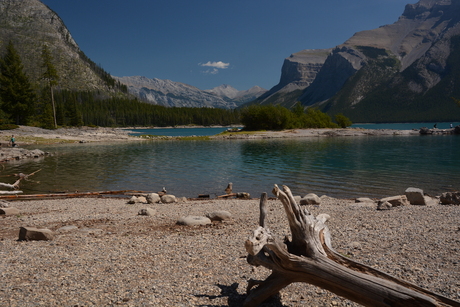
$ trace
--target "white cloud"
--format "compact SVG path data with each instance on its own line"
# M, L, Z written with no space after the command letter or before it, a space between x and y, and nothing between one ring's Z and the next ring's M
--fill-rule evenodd
M201 66L208 67L214 67L214 71L216 69L227 69L229 67L230 63L225 63L221 61L215 62L208 61L207 63L202 63L198 64Z

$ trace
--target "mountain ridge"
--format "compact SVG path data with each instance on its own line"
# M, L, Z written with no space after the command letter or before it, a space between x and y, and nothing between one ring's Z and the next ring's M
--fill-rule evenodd
M319 70L306 72L316 74L313 81L304 88L282 92L289 86L295 85L301 78L287 73L283 66L281 80L288 80L288 84L279 84L268 91L271 97L266 94L251 102L262 104L275 103L290 107L299 101L306 107L317 107L330 114L343 113L354 121L391 122L405 120L415 121L440 120L448 121L460 118L459 109L452 100L451 96L459 97L460 78L455 73L460 67L455 58L457 48L456 37L460 35L460 0L422 0L414 4L407 4L402 14L395 23L370 30L358 32L342 44L332 48ZM305 62L290 63L291 66L305 66Z
M245 91L239 91L229 85L222 85L209 90L202 90L193 86L184 83L168 80L154 78L152 79L142 76L133 76L113 77L121 83L127 85L130 93L149 103L159 105L171 107L209 107L229 109L233 109L244 103L255 99L267 91L257 86Z

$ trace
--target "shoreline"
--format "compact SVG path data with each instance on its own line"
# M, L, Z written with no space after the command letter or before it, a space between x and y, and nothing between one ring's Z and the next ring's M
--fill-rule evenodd
M147 140L180 139L181 136L152 136L148 138L130 135L128 128L85 127L77 128L61 128L54 130L49 130L35 127L21 126L17 129L0 131L0 147L8 147L9 140L13 134L19 146L25 145L44 144L75 143L108 142L143 141ZM279 131L266 131L227 133L202 137L198 136L195 138L220 139L255 139L278 138L326 137L345 136L381 136L392 135L396 136L419 135L419 130L366 129L360 128L322 128L318 129L294 129ZM182 136L184 138L192 138L189 136Z

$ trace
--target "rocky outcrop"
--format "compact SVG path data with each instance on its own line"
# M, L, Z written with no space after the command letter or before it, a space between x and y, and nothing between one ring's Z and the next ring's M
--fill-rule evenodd
M259 103L264 104L268 103L273 99L278 99L281 93L289 93L295 91L301 91L308 87L315 79L318 73L321 69L332 49L321 49L315 50L307 49L290 55L289 57L285 59L282 68L281 77L279 83L256 100ZM293 104L290 101L289 104Z
M49 154L38 149L30 150L29 150L22 148L0 148L0 162L4 162L21 160L28 159L34 159L46 156Z

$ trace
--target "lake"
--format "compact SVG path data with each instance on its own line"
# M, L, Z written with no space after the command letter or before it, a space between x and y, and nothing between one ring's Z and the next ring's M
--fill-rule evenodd
M163 187L176 196L196 197L200 194L208 194L212 197L223 194L228 183L232 181L234 192L248 192L253 197L259 197L262 192L268 192L270 196L273 184L287 184L296 196L311 193L347 198L364 197L383 197L401 194L409 187L421 188L427 193L433 195L460 189L460 136L452 135L418 136L376 136L288 139L192 141L153 141L106 144L93 143L45 146L33 146L53 153L53 155L42 159L18 163L7 163L2 173L6 175L13 173L28 173L42 169L30 179L40 182L25 182L20 188L26 193L122 190L160 191ZM14 182L13 178L5 176L2 182Z

